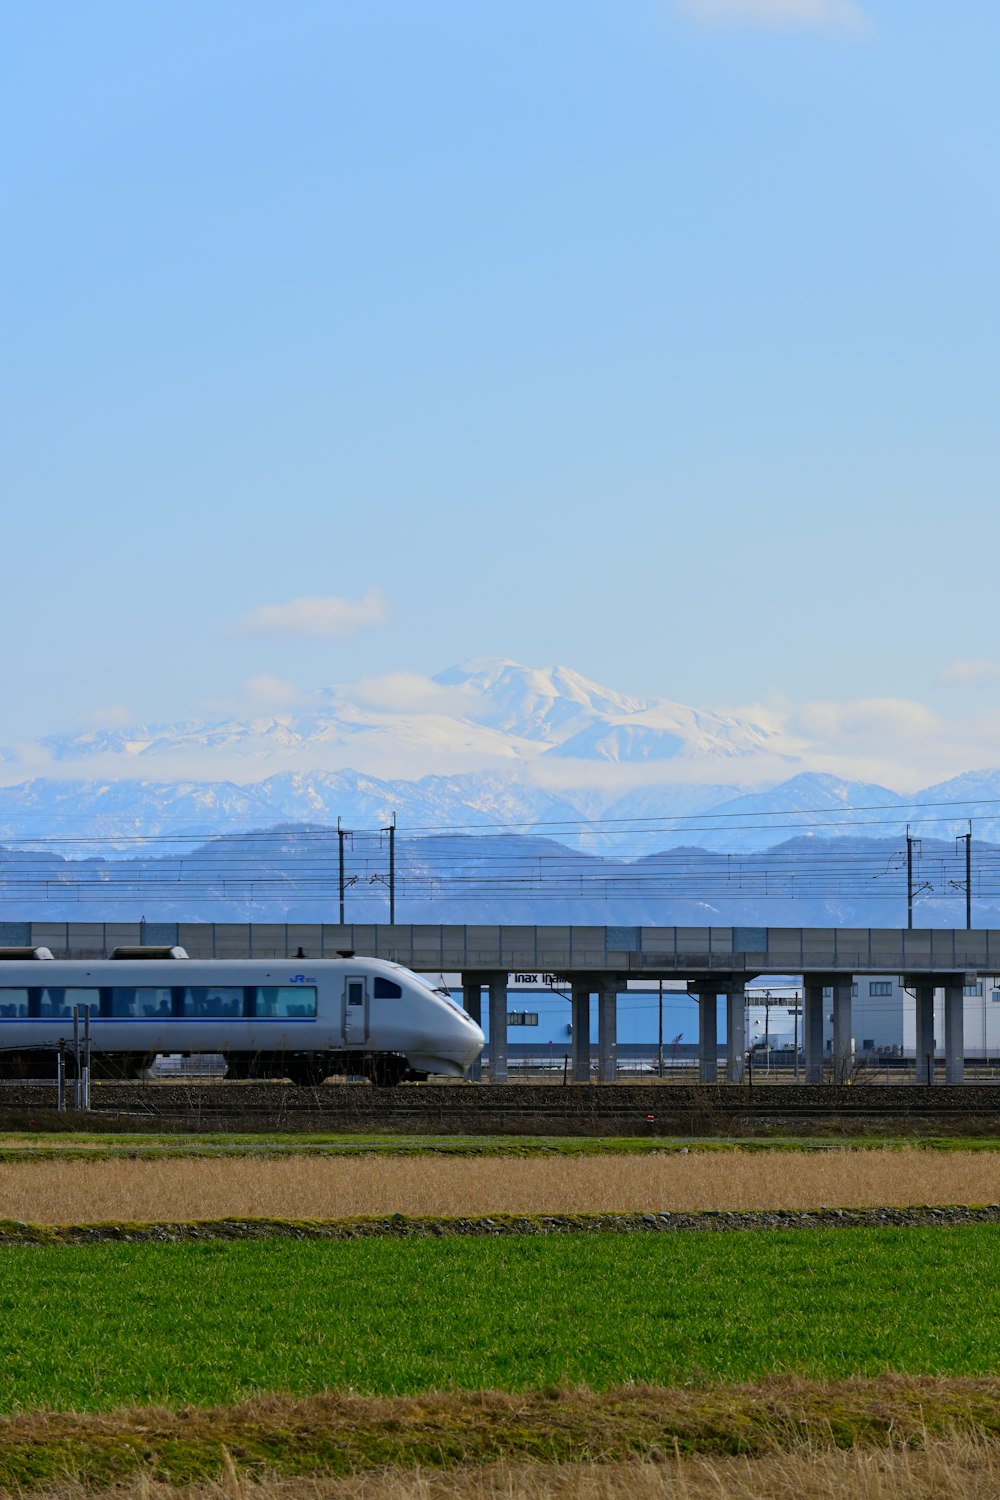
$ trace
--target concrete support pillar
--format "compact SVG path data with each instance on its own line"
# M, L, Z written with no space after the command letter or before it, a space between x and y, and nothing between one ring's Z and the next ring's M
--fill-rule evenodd
M599 1077L601 1082L612 1082L616 1079L617 1063L617 985L614 980L602 977L599 984L598 999L598 1023Z
M463 974L462 982L463 1006L468 1016L478 1025L482 1025L482 984L477 980L470 980ZM482 1072L481 1059L477 1059L470 1070L469 1076L475 1081L480 1081Z
M918 982L915 986L915 1052L916 1080L918 1084L926 1084L935 1082L935 1062L934 1006L935 988L933 982Z
M950 975L946 981L944 994L945 1014L945 1028L946 1082L950 1084L964 1082L964 979L961 975L956 980Z
M745 983L741 981L733 981L727 995L727 1015L726 1044L727 1054L726 1075L728 1083L739 1083L744 1082L746 1045L746 1020Z
M590 1082L591 1050L590 1020L591 1016L591 993L589 981L573 980L571 992L572 1058L572 1075L574 1083Z
M507 973L489 975L489 1042L490 1080L494 1083L506 1082L508 1073L507 1056L507 1016L508 1010Z
M852 1010L853 977L837 975L833 982L833 1074L835 1083L844 1083L851 1079L854 1061Z
M713 985L707 983L698 990L699 1016L699 1081L703 1083L717 1083L718 1062L717 1009L717 993Z
M824 1004L823 993L824 987L822 978L804 976L803 1021L803 1038L805 1061L805 1083L821 1083L823 1075L824 1049Z

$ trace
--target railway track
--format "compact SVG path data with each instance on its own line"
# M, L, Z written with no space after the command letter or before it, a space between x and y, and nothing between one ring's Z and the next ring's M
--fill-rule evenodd
M540 1132L599 1133L613 1126L622 1133L659 1133L667 1127L704 1134L711 1125L758 1120L894 1121L973 1118L982 1123L994 1118L1000 1130L1000 1086L985 1084L925 1087L911 1085L835 1086L557 1085L422 1085L380 1090L364 1084L329 1084L307 1089L279 1083L170 1082L93 1084L93 1112L105 1120L155 1120L205 1129L232 1129L254 1122L266 1128L393 1129L462 1133L495 1133L508 1129ZM56 1107L55 1088L49 1084L15 1083L0 1089L0 1114L47 1113Z

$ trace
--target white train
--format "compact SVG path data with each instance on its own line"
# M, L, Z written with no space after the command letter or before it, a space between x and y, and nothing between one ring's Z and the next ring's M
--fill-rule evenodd
M363 1075L382 1085L439 1074L461 1077L480 1055L485 1039L481 1030L447 993L415 973L389 961L345 955L335 959L193 960L176 949L118 949L110 960L56 960L46 949L0 949L0 1071L5 1076L40 1077L54 1075L58 1052L70 1053L74 1006L81 1020L90 1006L93 1076L136 1077L160 1054L222 1053L229 1077L286 1077L299 1084L317 1083L334 1072Z

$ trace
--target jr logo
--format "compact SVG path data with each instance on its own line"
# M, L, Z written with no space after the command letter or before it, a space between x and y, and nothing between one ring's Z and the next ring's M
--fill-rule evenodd
M297 974L290 976L290 983L312 984L316 983L315 977L308 977L302 974Z

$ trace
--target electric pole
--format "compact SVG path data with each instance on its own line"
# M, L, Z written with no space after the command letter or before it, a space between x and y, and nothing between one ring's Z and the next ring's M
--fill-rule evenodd
M970 930L972 926L972 896L971 861L972 824L970 819L968 833L956 837L956 842L965 842L965 879L964 886L966 901L966 929Z
M659 984L659 1016L658 1039L658 1049L657 1053L658 1065L657 1069L659 1078L663 1078L663 981L660 977Z
M907 858L907 928L912 930L913 924L913 847L914 841L910 834L909 824L906 828Z
M395 919L395 847L396 815L393 811L390 825L380 831L389 835L389 919L390 925L394 925Z
M913 924L913 900L915 895L922 891L933 889L933 882L925 881L915 888L913 878L913 852L916 847L919 856L921 848L921 839L911 837L909 824L906 828L907 856L907 927L912 930Z
M341 819L338 815L339 891L339 922L341 926L345 925L345 846L344 842L346 832L342 826Z

